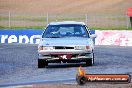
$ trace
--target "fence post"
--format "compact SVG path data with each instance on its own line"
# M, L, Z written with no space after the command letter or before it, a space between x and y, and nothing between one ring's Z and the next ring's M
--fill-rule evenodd
M126 17L127 29L129 28L129 20L127 16Z
M11 26L11 14L9 10L8 15L8 21L9 19L8 24L9 29Z
M88 21L88 19L87 21L88 17L86 13L85 15L85 20L86 26Z
M132 29L132 16L130 16L130 23Z
M49 20L49 14L47 12L47 17L46 20L48 26Z

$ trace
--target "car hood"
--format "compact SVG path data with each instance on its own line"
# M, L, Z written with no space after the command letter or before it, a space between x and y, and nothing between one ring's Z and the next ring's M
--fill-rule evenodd
M74 45L90 45L92 43L92 39L88 38L72 37L68 38L45 38L41 39L40 44L40 45L45 46L61 46Z

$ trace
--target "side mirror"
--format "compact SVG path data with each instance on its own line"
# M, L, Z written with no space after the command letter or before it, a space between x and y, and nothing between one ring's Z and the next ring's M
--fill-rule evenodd
M34 35L34 38L39 39L41 39L41 35Z
M91 33L90 38L96 38L98 36L96 34L92 34Z

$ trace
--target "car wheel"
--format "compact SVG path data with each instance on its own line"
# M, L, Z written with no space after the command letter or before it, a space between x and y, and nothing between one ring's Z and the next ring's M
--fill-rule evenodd
M92 66L92 59L88 59L86 62L86 66Z
M94 53L91 54L93 54L91 59L88 59L86 62L86 66L92 66L94 63Z
M48 66L48 62L47 61L42 59L38 59L38 68L45 68L43 67Z
M94 54L93 52L92 64L94 64Z

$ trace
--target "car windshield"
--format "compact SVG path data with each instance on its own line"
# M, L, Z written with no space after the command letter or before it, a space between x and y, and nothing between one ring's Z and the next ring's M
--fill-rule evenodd
M80 25L70 24L72 25L69 24L67 25L49 25L46 29L42 36L42 38L56 38L71 37L81 37L88 38L89 36L89 34L88 33L85 25Z

